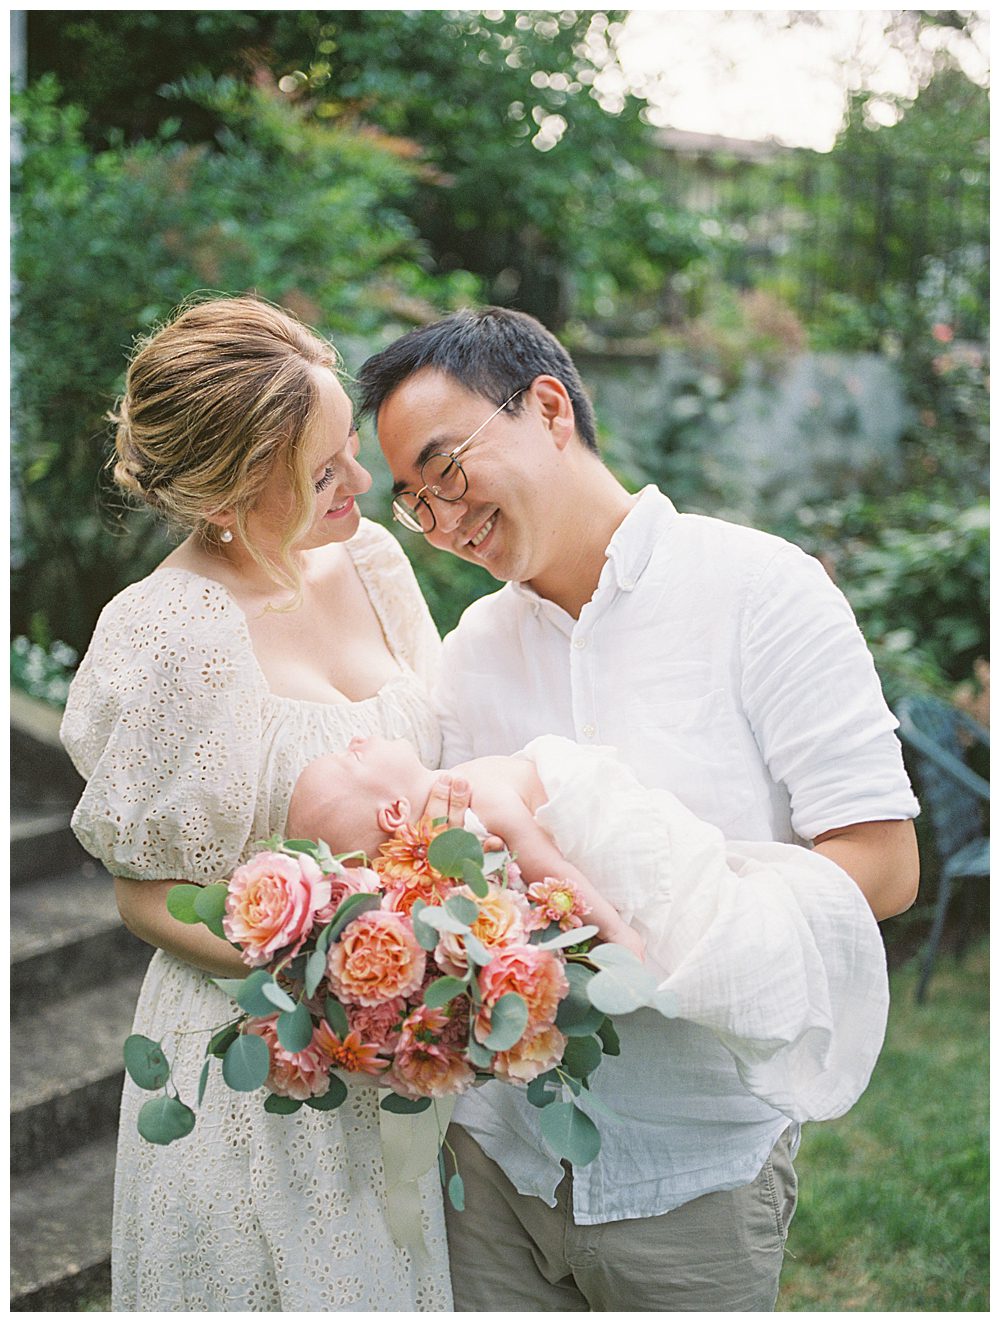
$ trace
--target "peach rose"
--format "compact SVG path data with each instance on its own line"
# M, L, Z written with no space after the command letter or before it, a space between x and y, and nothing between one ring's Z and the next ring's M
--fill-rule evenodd
M237 870L230 881L223 924L227 937L242 946L243 961L253 967L267 964L279 951L299 949L312 930L317 912L330 902L331 886L316 863L304 854L290 855L266 851L257 854Z
M524 998L528 1008L528 1026L525 1033L533 1033L552 1025L560 1000L568 993L569 987L562 962L554 952L541 950L528 944L503 948L479 974L479 983L483 1004L475 1022L475 1035L481 1042L488 1036L491 1028L490 1008L506 993L513 992Z
M491 952L512 945L525 943L529 912L523 897L490 883L488 896L479 900L468 887L458 887L453 893L476 901L480 907L478 917L471 927L472 934ZM460 934L444 932L441 936L433 956L442 970L457 977L464 977L467 971L467 959Z
M362 1039L377 1046L382 1052L392 1052L399 1042L402 1020L406 1011L406 1001L400 996L374 1006L352 1005L345 1006L350 1028L359 1033Z
M526 1035L508 1051L495 1054L492 1069L498 1078L516 1084L526 1084L553 1067L561 1060L568 1040L554 1025Z
M247 1031L263 1038L268 1047L270 1055L270 1068L266 1083L273 1093L303 1101L308 1098L323 1096L328 1090L331 1061L322 1049L315 1030L310 1045L300 1052L291 1053L281 1046L277 1036L276 1023L278 1015L250 1021Z
M327 975L331 989L340 1001L367 1006L374 1006L397 997L407 997L420 986L425 973L426 953L419 945L406 918L395 912L380 909L366 912L347 924L339 940L330 946L327 963Z

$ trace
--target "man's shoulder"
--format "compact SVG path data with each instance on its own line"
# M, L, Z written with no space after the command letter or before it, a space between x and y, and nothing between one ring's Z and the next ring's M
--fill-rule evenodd
M800 550L784 538L757 528L718 517L692 513L681 513L671 526L672 535L686 549L699 556L705 553L723 555L737 554L748 557L752 563L759 563L781 553L794 554Z
M513 585L508 583L496 591L475 600L466 608L455 627L445 638L445 646L449 648L475 643L485 636L497 636L497 630L506 625L512 625L525 604Z

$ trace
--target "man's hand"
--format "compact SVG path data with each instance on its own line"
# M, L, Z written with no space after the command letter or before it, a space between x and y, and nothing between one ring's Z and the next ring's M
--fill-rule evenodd
M839 865L859 886L878 921L897 915L910 907L916 899L919 880L919 859L913 822L907 820L856 823L822 833L814 841L815 850Z
M443 772L439 776L428 798L424 813L435 820L446 816L449 829L464 828L466 810L471 806L471 786L464 778L451 776L449 772ZM491 852L505 848L505 843L500 837L490 834L483 842L484 852Z

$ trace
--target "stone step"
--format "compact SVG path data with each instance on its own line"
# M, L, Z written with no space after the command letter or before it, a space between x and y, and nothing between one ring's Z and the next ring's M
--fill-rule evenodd
M106 1303L110 1288L110 1248L115 1138L113 1134L90 1142L67 1155L56 1156L44 1166L11 1182L11 1311L78 1311L83 1304Z
M153 950L130 933L122 924L115 901L112 878L90 859L73 870L18 886L11 894L10 943L12 1012L15 1017L65 995L69 989L77 992L107 983L110 970L116 975L145 970Z
M115 1132L124 1073L122 1046L130 1031L142 975L135 972L116 977L100 986L21 1014L12 1022L10 1037L11 1081L11 1174L18 1175L36 1168L57 1153L67 1152L90 1139Z
M12 812L10 834L10 874L13 887L19 887L50 875L89 864L98 867L75 838L69 825L71 808L17 808Z

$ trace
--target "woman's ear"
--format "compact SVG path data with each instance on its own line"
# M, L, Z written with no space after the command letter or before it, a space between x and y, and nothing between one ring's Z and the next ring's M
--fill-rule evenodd
M544 422L549 428L558 447L563 449L576 434L575 414L572 402L564 384L555 377L544 375L535 378L529 390L539 404Z
M377 824L381 830L391 834L410 821L410 803L405 797L401 797L382 805L377 811Z

